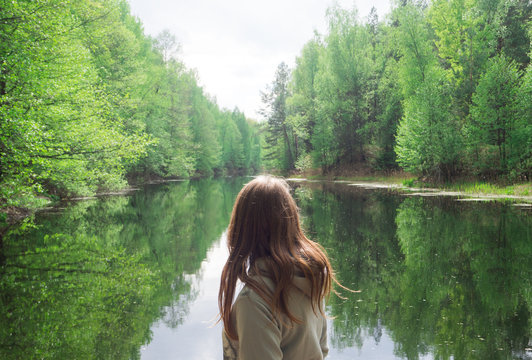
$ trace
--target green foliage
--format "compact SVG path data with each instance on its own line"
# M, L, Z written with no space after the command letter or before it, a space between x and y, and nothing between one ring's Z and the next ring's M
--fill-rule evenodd
M370 63L368 58L365 54L368 44L368 32L359 24L355 11L348 11L337 8L331 8L328 15L329 27L329 33L325 40L326 47L323 56L324 66L321 66L316 79L318 105L319 111L318 117L320 122L328 123L331 125L324 125L324 130L318 133L326 139L331 132L334 137L334 141L317 141L326 149L317 149L319 153L325 153L334 154L334 162L354 163L365 159L363 148L364 142L361 136L361 130L367 122L367 113L363 111L364 105L365 85L368 80L370 69Z
M275 78L268 90L262 93L262 101L265 107L261 112L267 121L266 129L267 133L265 138L267 146L265 157L271 160L276 159L273 163L275 167L284 171L289 171L295 169L295 161L298 155L298 139L294 127L294 122L287 121L287 98L289 94L288 86L290 74L288 67L285 63L280 63L276 71Z
M248 172L258 172L261 168L261 159L260 136L257 124L246 119L245 115L237 109L231 112L225 110L220 116L219 125L220 137L222 145L221 154L221 165L224 170L232 174L244 174Z
M528 180L532 177L532 116L529 115L532 114L532 65L529 64L524 75L521 80L521 85L519 89L517 102L518 124L524 124L525 128L521 131L525 139L525 143L520 156L520 172L527 175Z
M396 52L392 34L394 30L377 22L378 18L374 11L368 26L370 37L370 46L371 66L369 86L366 98L366 104L365 108L368 113L368 121L364 128L362 133L366 139L366 156L372 167L381 170L392 169L396 167L396 155L394 151L395 139L398 123L402 116L403 109L401 105L402 97L401 87L397 80L399 76L399 68L396 58Z
M498 10L497 1L463 0L435 1L429 9L428 21L434 31L436 38L435 42L438 51L438 55L443 61L449 81L453 84L456 94L454 99L456 110L463 116L467 115L472 93L489 56L494 53Z
M16 198L26 193L43 191L43 184L50 191L56 191L62 194L89 194L101 187L112 188L123 186L125 169L143 155L150 139L139 132L126 130L122 119L113 111L113 92L103 85L97 71L98 67L88 47L84 43L86 35L81 25L99 22L99 13L86 13L82 3L71 4L55 1L32 3L13 1L2 8L7 20L0 24L2 66L0 76L0 137L2 153L0 180L5 204L16 204Z
M532 5L529 1L523 0L518 0L514 1L501 2L499 14L501 12L501 25L499 28L499 42L502 46L502 52L507 56L518 64L521 70L525 70L530 63L530 34L531 28L530 24L532 11Z
M398 128L396 150L398 163L408 171L431 175L448 179L454 172L458 159L460 140L457 126L449 109L450 97L447 92L444 80L437 74L425 73L425 79L419 86L415 94L404 101L404 116Z
M289 111L287 116L287 120L295 130L297 136L301 143L300 146L302 149L301 154L312 152L312 140L317 118L317 108L316 97L315 80L319 67L319 57L323 47L320 42L320 38L316 38L308 42L302 49L300 57L296 58L296 67L292 73L292 78L290 84L291 95L287 100Z
M252 139L257 135L242 115L231 119L227 134L235 144L226 150L243 158L222 162L220 155L223 140L216 130L226 116L197 84L196 76L176 58L179 43L167 30L154 40L146 36L139 21L131 15L126 0L69 1L47 0L36 2L16 0L3 3L0 28L0 206L24 206L39 194L65 197L94 194L97 190L124 188L126 174L139 173L144 176L181 177L208 175L225 167L245 172L252 166ZM255 161L255 171L261 166Z
M523 150L530 144L531 126L531 120L519 113L518 93L521 89L519 85L520 74L515 63L510 61L502 54L491 59L485 72L479 82L473 97L473 105L471 111L471 120L466 127L469 149L473 163L472 168L480 173L485 172L498 174L508 174L512 168L517 176L526 171L521 162L531 154L526 151L523 155Z
M415 183L416 183L415 179L405 179L402 184L407 187L414 187Z
M364 22L359 19L355 10L346 10L336 6L328 10L329 29L324 35L316 34L302 49L291 75L289 91L284 112L287 126L294 132L293 142L285 142L270 154L270 163L286 169L288 143L297 169L303 169L310 155L314 167L321 168L323 173L345 168L368 167L380 170L390 170L400 165L403 169L438 180L448 179L462 174L514 180L529 180L532 160L530 93L530 17L532 8L526 0L439 0L430 3L416 2L398 2L384 21L379 21L376 10L372 10ZM489 145L483 133L489 132L487 124L494 121L490 111L496 105L499 113L505 109L508 127L498 145ZM494 59L507 58L505 70L514 73L510 83L503 86L504 80L494 78Z
M161 64L159 56L150 59L153 63L145 80L146 84L142 88L146 87L144 96L145 102L138 107L135 116L146 122L146 132L158 141L153 146L149 148L147 157L141 163L144 172L161 176L188 177L194 173L193 142L189 118L186 110L190 108L187 97L183 96L188 90L190 81L189 76L185 71L180 63L172 61L165 66Z

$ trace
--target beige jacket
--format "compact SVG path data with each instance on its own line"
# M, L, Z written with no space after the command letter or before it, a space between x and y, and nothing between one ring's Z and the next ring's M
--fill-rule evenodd
M246 286L241 290L232 308L231 317L236 326L239 341L232 341L223 331L223 351L225 360L272 360L276 359L293 360L321 360L325 358L328 352L327 339L327 326L325 317L319 313L315 314L312 308L310 298L310 281L301 275L296 275L293 280L295 287L289 294L288 306L293 315L303 322L299 324L290 322L289 318L284 315L274 316L267 302L262 299L258 294ZM264 276L259 276L272 292L275 287L273 281Z

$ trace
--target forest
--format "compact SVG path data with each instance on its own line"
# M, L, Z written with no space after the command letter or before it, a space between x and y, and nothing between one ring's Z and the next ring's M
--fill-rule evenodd
M141 21L131 14L127 0L2 0L0 24L0 208L35 207L51 199L72 198L125 188L131 179L192 178L274 171L286 174L314 169L326 174L343 169L369 169L373 171L405 171L429 179L446 180L464 176L513 182L529 181L532 175L532 77L530 65L531 5L528 0L436 0L431 2L403 0L393 3L391 12L380 20L375 9L362 19L356 11L333 6L326 13L329 26L325 34L316 33L301 50L292 69L281 62L271 83L263 93L262 123L248 118L241 111L224 109L199 85L198 74L179 60L179 41L167 30L155 37L145 35Z
M263 94L264 115L267 120L265 166L290 171L320 168L323 173L336 172L340 169L404 170L429 179L444 181L459 177L469 177L488 180L530 181L532 174L532 73L530 65L531 3L526 0L453 0L415 1L401 0L393 3L392 10L383 20L379 20L375 7L363 21L355 11L332 6L327 13L329 27L327 34L317 34L303 46L293 69L281 62L271 84Z
M217 312L216 293L226 249L226 231L235 199L250 175L266 171L289 176L316 176L329 179L366 173L417 177L422 183L466 180L528 186L522 200L472 201L467 196L409 193L362 187L343 181L289 181L306 234L325 248L340 283L358 292L332 295L325 309L330 319L330 353L360 354L365 350L374 358L495 359L530 358L532 333L532 219L530 210L532 178L532 25L530 0L391 0L391 12L381 17L374 8L368 15L334 5L325 13L329 28L310 37L296 58L271 67L273 77L265 80L259 119L252 119L238 108L226 109L201 84L201 74L184 64L178 38L168 30L150 37L126 0L0 0L0 359L141 359L165 350L169 359L189 348L204 360L204 351L221 352L221 328L212 327Z
M257 122L249 121L240 110L220 109L215 100L198 85L198 75L178 59L179 43L167 30L155 38L145 35L140 21L131 14L127 0L42 0L36 1L16 0L0 2L0 208L37 206L45 198L66 198L92 195L98 192L124 188L130 178L187 178L258 171L260 167L260 142Z

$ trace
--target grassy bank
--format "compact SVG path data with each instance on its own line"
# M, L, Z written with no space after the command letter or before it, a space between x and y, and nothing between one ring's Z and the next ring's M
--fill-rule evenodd
M485 182L473 181L461 181L443 184L437 187L452 191L456 191L471 194L499 195L532 196L532 182L525 183L511 184L509 185ZM435 184L426 183L420 183L423 185L435 187Z
M532 197L532 182L509 184L475 180L477 179L458 179L454 181L442 183L437 183L426 180L420 179L414 175L399 171L391 173L359 173L336 175L325 175L321 174L316 171L309 171L290 175L289 178L296 178L313 180L362 182L387 184L391 186L404 188L406 190L437 190L445 192L458 193L468 196L493 196L498 198L511 197L523 197L525 201L527 197Z

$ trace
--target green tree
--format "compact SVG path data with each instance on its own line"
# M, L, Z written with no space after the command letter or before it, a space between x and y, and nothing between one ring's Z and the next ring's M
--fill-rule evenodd
M272 159L277 159L279 168L285 171L293 170L295 165L295 160L297 157L298 140L294 135L293 128L287 123L287 108L286 101L289 95L288 84L290 80L290 73L288 67L285 63L280 63L277 68L274 80L267 92L262 92L262 101L265 107L261 112L267 122L267 127L266 142L268 145L266 157Z
M531 126L530 114L523 116L518 112L518 93L520 89L520 73L515 62L509 60L503 55L499 55L489 60L488 67L479 82L473 97L473 104L471 112L471 120L466 129L468 145L472 160L471 165L475 172L490 175L508 175L513 168L513 175L520 175L517 170L522 169L521 165L523 151L530 143Z
M529 64L522 78L520 88L518 92L517 106L517 110L519 122L523 128L521 129L521 133L524 138L524 146L520 156L519 168L515 172L520 173L529 180L532 179L532 116L529 114L532 114L532 65Z
M448 91L448 86L443 78L436 73L428 75L424 82L420 85L415 95L404 101L404 116L399 125L397 135L396 153L399 164L406 170L434 177L438 179L449 179L456 171L460 146L460 139L456 124L450 109L450 97Z
M502 19L498 38L498 45L504 54L516 62L521 70L525 70L530 63L530 36L529 32L532 13L532 4L526 0L516 0L512 1L503 1L504 7L501 6L506 12Z
M219 111L214 103L210 100L206 98L202 88L198 87L195 77L191 74L189 77L189 86L191 105L189 112L189 118L190 118L194 144L193 155L195 163L196 175L205 176L209 176L213 174L215 169L219 167L220 144L216 128L216 112Z
M190 80L184 65L177 60L172 58L165 62L163 57L171 53L172 49L162 49L160 44L156 46L159 50L149 53L146 60L145 73L142 77L143 81L139 89L138 105L134 114L138 121L145 123L145 131L157 141L155 145L150 147L146 158L136 167L134 171L164 176L188 177L194 173L195 167L193 152L194 147L189 114L191 103L189 88L194 83Z
M308 42L303 48L299 57L296 58L296 66L292 73L292 77L290 85L290 96L287 100L288 110L287 121L294 130L299 141L298 159L296 161L296 168L303 169L312 165L309 161L309 156L313 150L312 140L317 119L317 110L316 97L315 78L319 68L319 57L323 47L317 33L314 39Z
M232 172L235 172L244 168L244 149L242 141L242 136L237 125L233 120L232 113L226 112L224 117L222 117L221 124L221 155L222 167Z
M399 64L400 68L400 76L404 97L403 107L404 115L400 122L397 133L395 149L398 163L406 170L446 180L456 173L458 167L460 144L459 128L451 107L451 88L445 76L444 70L440 68L430 45L430 35L426 25L422 9L410 5L395 10L400 24L397 30L397 36L402 57Z
M467 116L471 102L471 97L480 76L490 55L495 52L496 30L498 23L498 0L441 0L433 3L429 9L427 19L436 36L435 43L439 57L441 58L449 80L455 89L453 94L454 110L461 118Z
M131 14L127 0L84 0L76 1L46 0L35 2L15 0L1 4L0 32L0 206L28 206L36 202L36 194L55 195L60 197L93 194L97 191L125 187L126 175L183 177L209 175L221 170L219 124L224 115L216 103L198 85L197 76L177 59L179 45L174 36L165 30L154 40L143 34L142 24ZM243 138L238 141L245 157L236 165L242 169L251 166L251 135L246 130L247 123L243 115L235 123Z
M244 113L240 112L238 108L235 108L231 114L231 118L236 125L241 136L242 152L242 168L248 169L251 167L252 159L252 144L253 130L247 120Z
M381 170L392 169L397 167L394 148L397 126L402 116L402 109L401 105L402 95L400 87L397 81L398 73L397 51L393 39L393 28L383 23L378 21L376 9L372 8L366 25L369 36L369 45L367 55L370 61L371 68L367 82L367 88L365 100L365 110L367 114L367 122L360 133L365 137L367 160L372 167Z
M367 114L364 110L364 100L366 96L366 84L370 69L370 62L365 54L369 43L367 30L359 24L356 11L348 11L336 7L328 10L329 32L324 40L325 48L316 81L319 125L316 126L314 145L315 157L325 172L333 164L352 164L365 161L364 146L365 142L361 132L367 121Z
M120 2L107 2L100 12L91 12L88 1L72 3L51 0L36 3L13 1L2 6L2 14L4 18L0 24L1 47L0 96L0 139L2 152L0 178L2 205L21 205L21 200L46 187L47 191L62 195L91 194L100 188L116 188L125 185L124 176L128 167L144 154L148 140L136 129L128 129L113 107L116 94L104 85L91 50L88 46L84 26L108 20L119 8Z
M252 137L251 135L250 156L250 170L256 173L260 171L263 165L262 162L262 142L264 138L261 126L258 122L250 121L250 126Z

